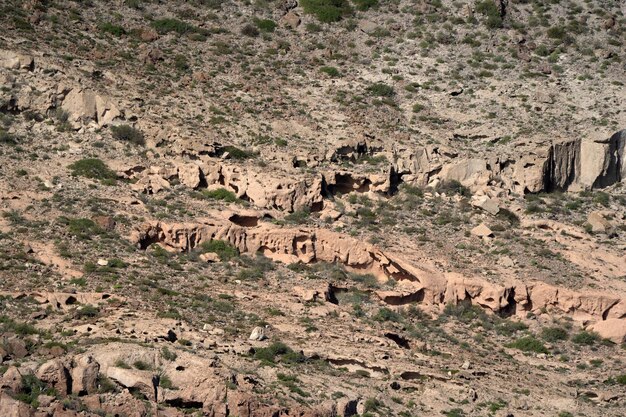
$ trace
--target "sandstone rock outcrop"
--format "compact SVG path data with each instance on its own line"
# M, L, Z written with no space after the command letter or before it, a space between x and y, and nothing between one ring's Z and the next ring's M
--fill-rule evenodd
M4 50L0 50L0 68L11 69L28 69L30 70L34 69L34 59L32 56L18 53L11 51Z
M111 100L92 91L81 88L73 88L65 97L61 105L62 109L69 113L69 117L68 121L76 128L93 123L98 127L102 127L109 124L123 115L115 104Z
M397 305L412 303L423 303L429 305L442 305L467 301L499 314L524 314L529 311L539 314L543 311L553 311L570 315L582 321L587 320L601 321L609 319L626 320L626 300L611 295L582 293L558 288L541 282L498 285L453 274L447 274L416 267L404 261L400 256L383 252L374 246L347 236L321 229L303 229L277 228L263 224L253 227L244 227L226 222L206 219L202 222L190 224L169 224L161 222L146 223L133 232L130 241L143 249L154 242L171 251L191 251L205 241L216 239L228 241L242 253L261 253L270 259L290 264L300 262L307 264L315 262L342 263L347 269L363 273L372 273L381 280L395 279L402 285L396 290L379 292L379 297L390 304Z

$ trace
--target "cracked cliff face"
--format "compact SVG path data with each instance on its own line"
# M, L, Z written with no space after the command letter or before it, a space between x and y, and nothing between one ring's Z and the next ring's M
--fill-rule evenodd
M469 302L497 314L525 316L527 312L539 312L545 309L572 317L582 322L599 322L609 319L626 321L626 301L621 298L604 294L579 293L539 282L528 282L505 285L493 284L474 278L467 278L460 274L454 274L420 268L402 261L399 255L384 252L374 246L340 234L320 229L292 228L278 228L264 224L254 227L243 227L233 223L207 219L200 223L186 224L168 224L161 222L146 223L137 229L129 239L140 248L156 243L171 251L192 251L204 242L215 240L224 240L236 247L242 253L260 253L272 260L288 264L302 263L309 264L320 262L341 264L349 270L373 274L383 281L392 280L399 282L400 289L396 291L383 291L378 294L383 301L395 306L412 304L441 305ZM625 333L614 337L618 343L626 338Z

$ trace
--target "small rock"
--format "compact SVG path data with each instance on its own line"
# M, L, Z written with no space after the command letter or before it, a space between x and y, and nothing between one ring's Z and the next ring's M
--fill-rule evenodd
M482 237L491 237L493 236L493 232L483 223L482 223L478 226L477 226L471 230L471 234L475 236Z
M211 252L206 252L208 253L201 254L198 258L204 262L211 263L215 263L220 262L220 258L218 254Z
M611 229L612 227L611 223L604 218L601 213L597 212L591 212L588 216L587 221L591 227L591 231L595 233L604 233Z
M500 210L498 203L494 200L486 196L482 196L477 198L476 198L471 201L472 206L477 207L493 215L497 215Z
M108 264L108 260L106 260L101 258L97 260L97 264L100 266L107 266Z
M461 367L461 368L465 370L469 370L471 368L471 364L470 361L464 361L464 362Z
M265 333L265 329L262 327L255 327L251 333L249 337L249 340L257 341L261 341L266 339L267 337Z
M301 20L300 16L296 13L292 11L290 11L281 18L281 23L282 21L283 25L292 29L296 29L300 24Z

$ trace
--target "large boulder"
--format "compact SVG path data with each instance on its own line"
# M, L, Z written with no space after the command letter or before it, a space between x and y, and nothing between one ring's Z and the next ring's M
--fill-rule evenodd
M5 50L0 50L0 68L11 69L25 69L32 70L34 67L34 59L32 56Z
M56 358L45 363L37 370L36 375L40 380L53 386L60 394L65 395L71 393L71 378L68 370L62 362Z
M617 344L626 343L626 320L614 318L611 318L606 320L600 321L590 326L590 330L592 330L599 334L603 338L608 339Z
M100 366L96 360L90 355L81 355L74 358L74 366L71 372L72 382L72 393L82 395L93 393L97 391L97 379L100 368Z
M65 97L61 105L62 109L68 112L69 116L68 121L76 128L93 123L98 127L102 127L109 124L123 115L115 104L108 98L102 96L92 91L80 88L73 88Z

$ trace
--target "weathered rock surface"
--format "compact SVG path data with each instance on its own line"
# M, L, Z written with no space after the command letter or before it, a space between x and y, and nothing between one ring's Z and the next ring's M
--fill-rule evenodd
M69 113L69 121L76 128L93 123L98 127L102 127L109 124L123 115L115 104L111 100L92 91L81 88L73 88L65 97L62 103L62 109Z
M525 314L528 310L539 314L544 310L568 314L581 321L591 319L600 320L615 319L622 323L626 317L626 301L618 297L605 294L579 293L542 283L519 283L503 286L452 274L445 274L413 266L402 260L400 256L383 252L374 246L346 236L325 230L277 228L264 225L248 228L207 219L203 223L187 224L168 224L160 222L147 223L133 233L129 240L143 249L149 244L156 243L171 251L189 251L206 241L217 239L229 241L243 253L261 253L270 259L290 264L298 262L309 263L321 261L342 264L347 268L363 273L372 273L381 280L394 279L403 284L398 290L378 292L379 298L393 305L419 303L438 305L468 301L494 312L508 314Z

